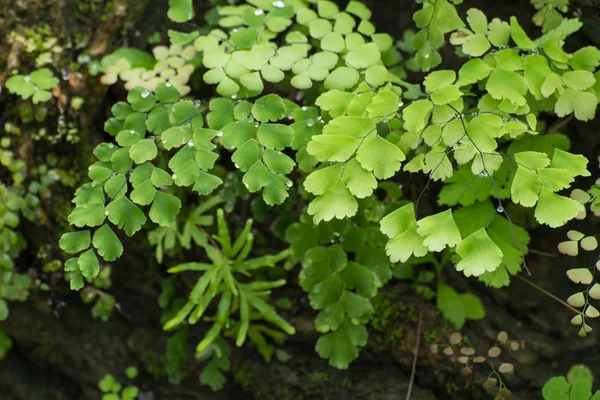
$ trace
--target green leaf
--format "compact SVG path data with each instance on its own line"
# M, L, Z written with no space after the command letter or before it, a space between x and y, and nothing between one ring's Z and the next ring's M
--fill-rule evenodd
M486 36L479 34L474 34L476 35L469 36L463 44L462 47L462 51L466 54L475 57L479 57L486 53L490 49L491 45Z
M461 236L453 217L451 209L449 209L443 212L435 214L419 220L417 223L417 233L424 238L423 244L431 251L440 252L446 247L455 247L461 240Z
M124 196L112 201L107 207L106 210L108 213L108 218L110 222L118 226L118 228L123 230L128 236L132 236L136 232L141 229L142 225L146 222L146 217L143 212L126 197Z
M270 206L277 204L282 204L288 196L288 184L292 184L290 180L283 176L270 172L264 189L263 198L266 204Z
M59 245L62 250L70 254L74 254L86 249L90 246L91 241L90 234L90 230L81 231L66 233L62 235L59 241Z
M600 50L595 47L591 46L587 46L577 50L568 61L570 66L575 70L582 70L592 72L600 65Z
M140 184L131 192L130 196L131 200L137 204L142 205L149 205L153 201L156 191L154 186L148 178Z
M389 90L382 90L374 96L371 102L367 107L367 111L370 118L385 117L387 118L396 112L398 108L400 99L395 93Z
M262 145L270 149L281 150L292 145L294 137L294 130L289 126L281 124L261 124L257 132L257 137L261 145Z
M342 179L352 194L358 198L365 198L371 195L377 187L377 180L373 175L373 173L368 171L361 166L356 157L354 157L346 164L343 170ZM341 164L336 164L337 166L341 166Z
M489 27L488 38L493 45L497 47L505 46L510 38L510 33L511 31L510 26L507 22L503 21L502 22L499 18L495 18L490 22Z
M444 105L455 101L461 98L463 94L456 86L450 85L451 86L446 86L438 90L431 94L431 100L434 104L439 105Z
M59 81L54 75L51 70L46 68L42 68L32 72L30 75L31 80L39 89L43 89L48 90L53 88L58 85Z
M177 89L169 82L163 82L158 84L155 91L156 97L159 102L164 103L173 103L178 101L181 95Z
M569 400L569 391L570 387L566 380L563 376L558 377L553 377L548 380L544 385L542 389L542 395L545 400Z
M403 112L404 125L406 130L411 131L419 131L423 130L426 126L429 120L430 113L433 107L433 103L428 100L417 100L405 108Z
M476 8L470 8L467 12L467 21L472 30L476 33L483 35L487 35L488 31L488 23L486 15L480 10Z
M535 218L539 223L548 225L553 228L559 227L564 225L569 221L574 218L583 210L583 206L575 200L556 194L543 187L540 193L536 209L534 214Z
M81 272L84 277L89 279L93 278L97 276L99 272L99 263L94 251L91 247L90 249L80 255L77 262L79 266Z
M440 70L429 73L425 78L423 82L427 92L431 93L437 90L450 85L456 80L456 72L452 70Z
M253 193L259 190L266 185L269 177L269 171L261 160L255 162L245 174L242 180L249 192Z
M153 139L143 139L132 145L129 149L129 153L130 157L136 164L140 164L146 161L150 161L154 159L157 155L158 151Z
M591 72L585 71L568 71L562 74L562 78L566 86L576 90L584 90L589 88L593 86L596 82L596 80Z
M474 295L469 293L460 294L460 298L463 304L466 314L467 319L474 320L479 320L485 318L485 310L483 305L481 301L478 297Z
M227 124L218 135L222 135L220 140L222 145L226 148L232 149L238 147L239 147L255 136L255 132L256 130L254 124L250 121L240 121Z
M250 167L260 159L261 155L261 148L259 143L252 137L239 147L233 154L231 158L236 165L242 172L246 172Z
M510 21L511 33L511 37L520 49L527 50L531 50L536 48L535 43L530 39L522 28L517 21L516 17L511 16Z
M108 224L104 224L94 233L92 243L97 250L99 255L106 261L111 262L115 260L121 256L123 252L123 247L121 242L109 226Z
M334 184L310 203L308 207L308 214L313 216L313 220L315 224L319 224L322 220L329 221L334 218L341 219L353 216L358 211L358 205L356 200L341 179Z
M520 167L519 167L515 173L511 187L511 197L514 202L525 207L532 207L536 204L541 188L541 183L536 171Z
M575 90L567 87L562 93L557 101L554 109L558 117L563 117L569 114L573 113L578 120L586 121L594 119L596 109L598 102L596 95L588 92Z
M386 179L393 176L400 168L400 164L406 158L403 152L395 145L375 133L366 138L356 153L356 158L360 163L362 167L368 171L372 171L375 176L379 179Z
M440 283L438 285L436 299L438 309L440 310L445 318L454 324L457 329L461 329L464 325L466 320L466 309L462 300L456 291L447 285Z
M365 69L378 64L380 62L381 54L378 47L375 43L367 43L349 51L345 58L347 64L352 67L358 69Z
M551 71L546 57L539 55L530 55L525 57L524 68L524 76L529 89L536 99L541 100L542 98L542 87L547 77L550 75Z
M527 92L527 86L523 77L516 72L506 70L500 67L496 67L487 81L486 88L491 96L495 99L501 100L505 99L519 106L525 105L526 101L524 96Z
M456 266L457 271L462 271L467 277L472 276L479 276L488 271L493 271L501 264L503 253L489 237L484 227L480 229L462 240L456 247L456 253L462 258Z
M188 21L194 17L194 13L193 4L192 0L169 0L169 5L168 16L172 21L181 23Z
M353 88L357 83L360 77L360 76L357 70L352 68L342 66L337 68L331 72L324 82L325 89L335 89L343 91L349 89Z
M146 112L151 110L156 103L156 99L154 95L149 91L141 87L135 87L128 92L127 100L131 105L134 110L141 112Z
M563 169L567 170L573 177L580 176L590 176L591 174L587 169L587 165L588 161L585 156L577 154L572 154L567 152L560 149L555 149L550 167L554 168Z
M106 217L104 213L104 199L103 197L100 203L89 203L78 206L72 211L68 218L69 223L78 227L88 226L92 227L96 226L101 225Z
M281 98L277 95L273 94L269 94L264 96L257 100L252 108L252 113L255 119L261 122L277 121L281 119L285 116L285 104Z
M181 208L181 201L175 196L157 190L149 214L151 220L161 226L170 226L174 221Z
M339 369L346 369L351 361L358 357L358 346L362 347L366 344L368 335L366 328L362 325L354 325L346 318L341 324L337 330L331 333L321 336L317 342L315 349L321 357L329 359L329 364Z

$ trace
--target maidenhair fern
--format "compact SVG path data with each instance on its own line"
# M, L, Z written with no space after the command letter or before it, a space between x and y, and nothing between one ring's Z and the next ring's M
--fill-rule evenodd
M329 0L252 0L218 8L218 26L183 32L170 30L171 46L155 48L154 58L125 51L108 57L102 81L111 85L119 78L127 82L127 100L116 103L104 127L111 138L92 151L98 160L88 168L89 180L76 191L69 222L79 230L62 235L60 248L74 256L65 263L73 290L98 277L101 261L113 262L125 252L120 231L131 237L146 225L159 262L176 249L203 248L203 259L168 268L171 274L194 270L199 279L165 326L167 330L206 318L212 325L196 348L201 358L209 360L202 379L214 388L222 387L221 373L230 367L221 356L221 337L233 337L239 347L249 338L267 360L273 351L265 337L280 341L296 331L268 302L272 290L286 284L283 279L270 280L262 271L286 260L288 268L300 264L299 283L317 314L315 325L321 335L315 350L335 367L346 368L368 341L366 325L374 313L371 299L398 270L435 264L437 273L419 282L418 289L428 299L437 294L441 311L458 327L485 314L477 297L457 292L442 281L446 264L493 287L504 287L524 266L530 238L523 220L556 228L585 215L584 202L599 210L597 199L563 196L578 177L589 176L586 157L569 152L569 138L545 125L547 116L572 117L583 122L594 118L598 102L600 51L588 46L569 54L563 48L565 40L582 26L576 19L565 19L549 26L541 37L531 39L513 16L507 21L487 17L480 9L456 10L459 0L425 0L413 18L418 29L410 44L395 44L391 36L376 32L366 5L351 0L344 9ZM284 235L291 248L276 253L263 244L254 249L251 219L232 243L223 210L217 212L217 234L205 230L213 222L210 209L222 200L211 196L221 186L233 185L240 176L246 192L260 196L266 207L284 206L294 211ZM427 73L421 85L406 82L399 48L415 56L405 65L428 71L442 64L440 51L447 38L463 61L458 71L442 69ZM188 22L194 17L192 0L171 0L168 16L175 22ZM188 78L198 70L217 96L197 99ZM404 190L397 183L424 175L423 188ZM577 237L560 248L574 254L579 240L588 248L593 240ZM435 191L437 203L424 208L428 191Z

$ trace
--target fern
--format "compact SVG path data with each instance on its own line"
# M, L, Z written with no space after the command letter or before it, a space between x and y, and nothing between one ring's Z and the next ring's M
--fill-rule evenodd
M172 45L155 47L153 56L123 48L103 60L104 84L126 81L127 100L116 103L103 129L113 138L93 149L98 160L88 168L89 183L77 189L69 222L80 230L63 234L59 246L74 257L64 263L75 291L98 276L101 262L115 262L125 251L119 230L129 237L148 226L158 262L194 245L202 249L204 259L168 268L170 273L195 271L200 275L189 295L165 324L167 330L203 319L212 323L195 352L208 360L201 379L217 389L229 364L221 358L223 337L234 337L238 347L250 338L266 360L275 352L267 337L279 342L296 330L268 304L271 290L286 284L283 279L269 280L259 271L285 261L286 269L301 264L299 282L318 314L315 327L321 334L315 349L335 367L346 368L365 344L373 308L370 300L393 275L414 278L414 287L428 299L435 297L444 316L459 328L468 320L481 319L486 313L478 299L468 293L458 293L442 280L447 265L494 288L505 286L524 267L530 236L521 220L556 228L585 215L585 203L591 202L592 212L598 209L596 188L584 199L561 195L580 177L589 176L586 157L569 152L569 138L545 126L547 117L593 120L597 108L599 51L589 46L568 54L563 47L567 38L582 26L575 18L547 25L542 36L531 39L514 16L507 21L491 19L478 9L456 9L461 1L423 0L414 18L418 31L396 44L390 35L377 33L366 5L351 0L344 9L329 0L248 1L215 9L215 25L185 31L168 31ZM217 212L217 234L211 237L209 210L222 200L228 212L234 209L240 197L252 200L253 211L281 206L275 236L284 237L291 247L280 252L254 248L251 219L232 243L223 209ZM168 15L174 22L185 23L194 19L192 0L171 0ZM440 50L447 39L464 62L458 70L432 70L441 64ZM197 70L216 93L216 97L195 99L189 79ZM407 82L406 68L428 72L422 83ZM424 178L423 185L399 188L405 177ZM438 203L423 207L429 190L435 191ZM426 263L435 266L435 272L413 271ZM587 282L587 273L578 270L569 274ZM560 247L572 254L577 247L571 242ZM583 331L590 328L580 314ZM177 377L178 361L171 367Z

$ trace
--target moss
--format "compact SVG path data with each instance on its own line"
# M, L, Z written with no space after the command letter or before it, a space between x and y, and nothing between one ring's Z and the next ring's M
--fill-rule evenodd
M259 398L265 400L300 400L304 397L292 389L288 387L273 386L269 380L266 380L261 376L256 373L256 369L249 365L241 365L235 368L233 373L235 382L243 388L246 392L251 393L253 398Z
M436 341L437 340L438 332L437 330L433 329L432 329L424 332L424 337L427 342L428 343L432 343Z
M368 346L377 352L382 352L393 347L397 347L399 343L404 336L404 325L408 322L413 322L418 320L418 313L414 310L409 309L400 298L400 293L382 291L371 301L374 309L373 317L369 324L370 330Z
M136 354L143 365L145 370L156 378L158 378L166 376L166 357L164 352L158 353L152 350L156 347L156 338L152 337L148 332L140 329L135 332L129 339L130 346L134 343L134 348L132 349Z

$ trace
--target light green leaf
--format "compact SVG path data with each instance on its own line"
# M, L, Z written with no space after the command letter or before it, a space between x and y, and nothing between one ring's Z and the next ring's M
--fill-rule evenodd
M591 175L587 168L588 161L585 156L578 154L574 154L564 151L560 149L555 149L550 167L554 168L563 169L567 170L573 177L580 176L589 176Z
M424 238L423 244L431 251L437 252L441 251L446 247L455 247L461 240L461 236L453 217L452 212L450 209L446 210L446 211L429 216L419 220L417 223L417 233Z
M511 16L510 21L511 33L511 37L520 49L527 50L531 50L536 48L535 43L530 39L522 28L517 21L516 17Z
M311 202L308 207L308 214L313 216L313 220L315 224L319 224L322 220L329 221L334 218L341 219L352 216L358 211L358 205L356 200L341 179L340 180Z
M468 277L481 275L485 272L493 271L501 264L503 253L489 237L484 227L480 229L462 240L456 247L456 253L462 258L456 266L457 271L462 271Z
M554 109L558 117L563 117L569 114L573 113L578 120L586 121L594 119L596 108L598 104L598 98L593 94L589 92L575 90L567 87L562 93L557 101Z
M542 188L534 215L537 221L542 224L545 224L553 228L559 227L564 225L569 221L574 218L583 210L583 206L574 200L554 193L545 188Z
M273 94L269 94L264 96L257 100L252 108L252 113L255 119L261 122L277 121L283 118L285 114L285 104L281 98L277 95Z
M526 168L518 167L511 185L511 197L514 202L525 207L533 207L538 200L538 196L541 189L541 183L539 178L535 171Z
M386 179L393 176L400 168L401 162L405 160L405 155L397 146L375 133L366 138L356 153L356 158L360 163L362 167L369 171L372 171L377 179Z
M405 129L409 131L420 131L424 129L427 124L429 120L430 113L433 107L433 103L428 100L417 100L410 105L405 108L403 112L403 117L404 121Z
M260 144L270 149L281 150L292 145L294 137L294 130L289 126L281 124L261 124L257 132L257 137Z
M194 12L193 7L192 0L169 0L169 5L168 16L172 21L177 22L184 22L188 21L194 17Z

